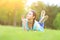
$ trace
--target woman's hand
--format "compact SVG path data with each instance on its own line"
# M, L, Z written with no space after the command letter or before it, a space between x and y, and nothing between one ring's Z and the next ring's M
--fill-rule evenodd
M24 17L25 16L21 16L21 20L23 21Z

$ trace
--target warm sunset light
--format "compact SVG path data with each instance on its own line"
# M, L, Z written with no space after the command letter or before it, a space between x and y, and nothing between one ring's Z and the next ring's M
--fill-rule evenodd
M60 0L56 1L58 0L27 0L26 6L30 6L33 2L41 1L45 3L46 4L52 5L52 4L60 6Z
M27 0L27 4L26 2L25 7L26 10L30 7L32 3L39 1L37 0Z
M26 6L30 6L33 2L37 2L39 0L27 0Z

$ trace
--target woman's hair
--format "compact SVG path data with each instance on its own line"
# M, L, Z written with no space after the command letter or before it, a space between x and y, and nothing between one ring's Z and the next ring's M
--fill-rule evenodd
M34 17L35 17L34 20L36 19L36 13L33 9L31 12L32 12Z
M34 17L33 22L32 28L33 30L33 26L36 19L36 12L33 10L30 11L32 12Z

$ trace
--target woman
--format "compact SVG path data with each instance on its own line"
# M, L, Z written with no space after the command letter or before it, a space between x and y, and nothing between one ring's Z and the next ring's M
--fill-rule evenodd
M35 11L31 10L32 11L29 11L26 17L26 20L23 16L22 19L22 23L24 30L29 30L40 31L44 31L44 22L47 16L45 16L45 12L44 9L41 13L41 16L39 21L40 22L36 21L36 15Z

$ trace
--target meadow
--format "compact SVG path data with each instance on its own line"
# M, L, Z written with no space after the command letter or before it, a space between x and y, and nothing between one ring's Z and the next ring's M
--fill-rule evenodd
M44 32L40 32L36 31L38 32L32 31L22 31L24 30L20 27L7 26L4 26L0 25L0 40L60 40L60 30L57 30L47 29L46 28Z

